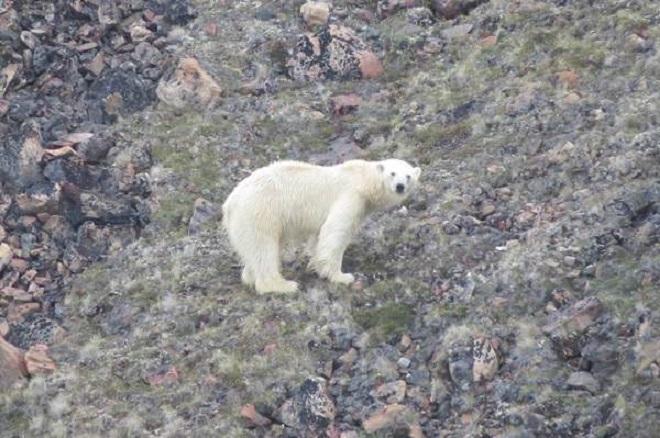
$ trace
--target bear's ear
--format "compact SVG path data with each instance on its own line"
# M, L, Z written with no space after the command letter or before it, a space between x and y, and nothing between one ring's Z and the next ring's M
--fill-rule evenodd
M377 170L382 173L383 171L384 173L384 168L383 164L379 163L376 166Z
M415 179L418 179L421 173L421 169L418 167L413 168L414 174Z

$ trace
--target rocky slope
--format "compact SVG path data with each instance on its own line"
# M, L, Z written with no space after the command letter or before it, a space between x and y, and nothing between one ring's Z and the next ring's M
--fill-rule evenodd
M4 1L13 18L0 35L3 45L2 156L1 252L0 336L21 349L9 356L30 367L2 375L16 381L0 394L0 436L256 436L288 437L437 436L458 437L569 436L600 437L654 436L660 421L660 125L659 9L653 0L583 2L419 0L333 1L330 7L300 2L81 0L34 15L36 2ZM293 296L258 296L240 285L240 269L219 227L217 208L235 184L252 170L280 157L327 163L352 157L379 158L394 156L423 167L421 190L403 208L371 217L345 255L345 270L359 273L352 287L333 286L304 271L305 261L294 258L285 264L285 275L300 280L303 291ZM35 67L37 47L53 35L63 35L41 71L27 70L24 50ZM40 148L58 152L32 159L36 137ZM43 90L55 77L63 83L53 91ZM58 62L73 59L77 64L57 71ZM98 139L115 139L104 152ZM66 137L73 133L94 133L94 137Z

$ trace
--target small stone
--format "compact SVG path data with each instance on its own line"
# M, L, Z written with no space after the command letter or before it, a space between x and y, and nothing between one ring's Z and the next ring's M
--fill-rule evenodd
M246 404L241 407L240 411L240 415L246 420L247 426L252 428L259 427L266 427L270 426L272 422L267 418L262 415L258 412L253 404Z
M30 267L30 265L27 260L17 258L13 258L10 264L8 265L12 268L11 269L18 272L23 273Z
M0 318L0 337L6 337L10 330L10 327L8 323L5 318Z
M578 81L578 76L576 72L572 70L565 70L557 73L557 77L558 81L568 88L572 89L577 87Z
M327 23L330 11L330 7L329 4L324 2L308 1L301 6L299 11L307 25L311 27L316 26L322 26Z
M103 54L100 51L92 60L88 62L84 65L86 69L96 76L100 76L103 71L105 67L105 59Z
M487 48L487 47L491 47L497 44L498 39L496 35L489 35L480 39L480 42L479 42L481 46Z
M1 224L0 226L0 242L4 241L5 237L6 239L7 234L3 226ZM1 272L1 268L0 270Z
M376 388L369 393L374 397L384 399L388 404L395 403L402 403L405 397L406 393L407 383L402 380L397 380L399 381L385 383Z
M37 374L51 374L57 368L55 362L48 356L48 347L43 344L37 344L30 347L24 356L27 370L29 374L33 376Z
M214 22L207 22L204 26L204 32L209 36L213 37L217 36L218 32L218 24Z
M153 386L158 386L167 385L175 383L179 380L179 372L174 366L170 366L169 368L164 371L151 374L146 377L146 381Z
M398 344L398 348L400 352L404 352L408 350L412 344L412 340L409 335L403 334L405 335L402 335L401 339Z
M338 95L331 98L330 101L330 106L331 110L334 115L345 115L351 112L356 110L361 104L362 100L360 96L354 93L350 93L348 94Z
M484 218L495 213L496 209L495 205L491 203L485 203L481 204L480 213L483 219Z
M130 30L131 40L135 43L145 42L153 36L153 32L148 29L142 24L136 24L131 26Z
M593 394L597 393L600 389L600 385L598 381L593 377L591 373L583 371L579 371L571 373L567 381L567 385L569 389L581 390L585 390L590 392Z
M448 40L453 40L457 39L464 38L472 31L473 25L469 23L457 25L441 31L441 35Z
M407 368L409 367L411 362L410 359L409 359L405 357L401 357L397 362L397 365L401 368Z

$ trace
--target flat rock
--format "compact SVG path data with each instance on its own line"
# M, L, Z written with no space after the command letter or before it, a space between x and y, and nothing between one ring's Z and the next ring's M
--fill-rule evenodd
M588 391L594 394L599 391L600 387L599 382L595 379L591 373L583 371L578 371L570 374L570 375L567 381L567 385L569 389L584 390Z

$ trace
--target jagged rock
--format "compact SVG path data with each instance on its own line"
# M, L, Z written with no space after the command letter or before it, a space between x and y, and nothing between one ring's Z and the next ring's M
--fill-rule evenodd
M279 409L279 417L283 424L298 430L318 431L327 427L332 421L336 415L336 411L334 403L327 393L326 381L323 378L307 378L304 383L300 386L293 398L286 401Z
M163 77L158 85L156 92L159 99L165 103L179 109L189 107L194 107L209 108L215 106L220 100L222 89L218 83L203 69L195 58L187 57L180 60L178 65L171 75Z
M483 337L480 337L473 340L473 348L472 352L473 356L473 366L472 373L474 382L480 382L486 380L492 380L496 373L499 367L499 359L497 351L498 342L492 339Z
M356 35L352 29L342 26L331 24L314 33L310 33L300 36L292 56L287 62L289 74L293 79L303 81L310 81L332 79L343 79L376 78L384 72L381 62L360 38Z
M549 322L542 329L545 334L550 337L562 357L566 359L578 356L582 348L582 336L584 333L604 311L604 307L598 298L592 296L584 299L576 303L571 307L559 312L552 313L549 317Z
M240 414L246 421L249 427L266 427L270 426L272 422L267 418L258 412L253 404L247 404L242 406L240 410Z
M40 184L32 185L26 192L18 194L15 199L21 214L28 215L33 215L41 213L48 213L53 214L57 212L59 207L61 192L60 187L56 184L50 184L42 183Z
M24 357L27 370L29 374L33 376L37 374L50 374L57 368L55 362L48 356L48 347L43 344L36 344L29 348Z

